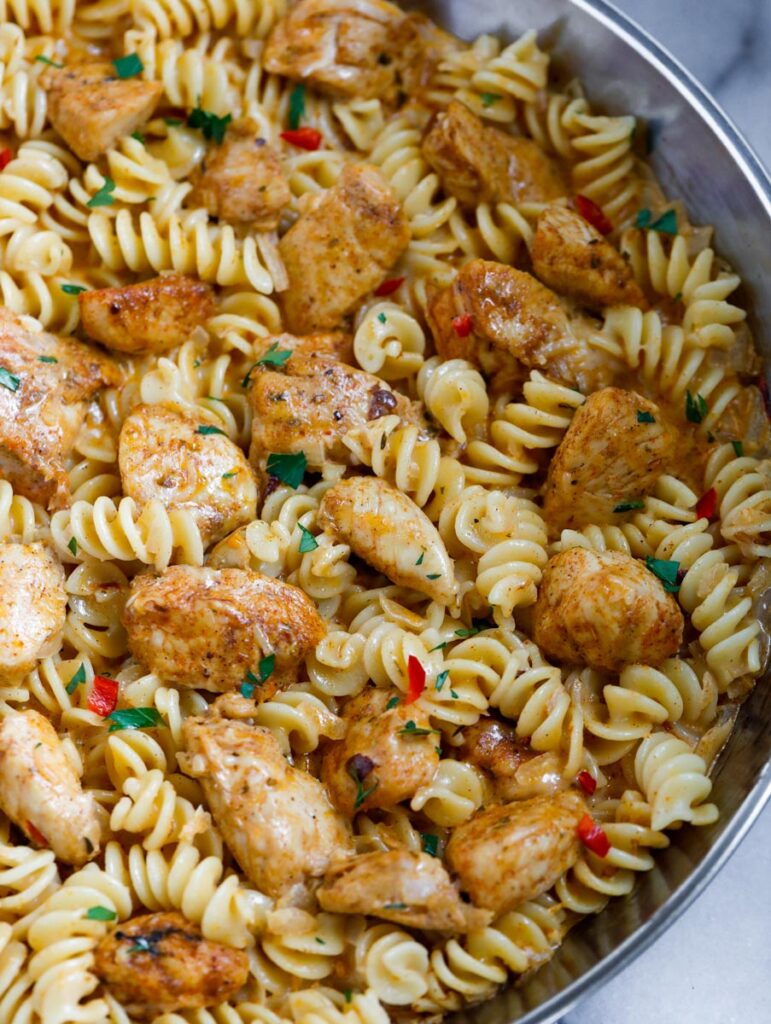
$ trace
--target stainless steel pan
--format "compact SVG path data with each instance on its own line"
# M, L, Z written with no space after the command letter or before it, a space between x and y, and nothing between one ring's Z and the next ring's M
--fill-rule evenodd
M733 124L683 68L649 36L609 4L597 0L426 0L413 4L466 40L488 31L511 41L527 27L536 27L559 65L569 75L579 75L594 106L609 113L632 113L648 121L653 148L649 159L668 197L684 199L694 222L715 225L717 251L731 262L746 283L739 300L749 308L755 339L771 368L771 182L755 155ZM452 1018L482 1024L544 1024L555 1020L645 950L708 885L748 831L771 794L771 687L762 680L742 710L735 730L715 771L713 797L721 809L721 818L713 827L675 832L671 847L657 856L657 868L643 877L630 897L613 901L601 915L585 921L570 934L555 959L521 986L512 987L489 1002ZM656 979L651 977L651 992L656 992Z

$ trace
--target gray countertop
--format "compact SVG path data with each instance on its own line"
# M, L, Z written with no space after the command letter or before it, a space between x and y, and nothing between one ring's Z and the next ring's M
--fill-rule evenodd
M713 883L657 943L595 995L566 1016L562 1024L763 1024L771 1023L771 809L769 805L736 854ZM612 0L678 58L721 103L765 163L771 165L771 0Z

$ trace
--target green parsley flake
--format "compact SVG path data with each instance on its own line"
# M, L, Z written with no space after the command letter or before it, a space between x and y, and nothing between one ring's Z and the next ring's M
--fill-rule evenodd
M200 129L205 139L214 141L218 145L223 142L227 126L232 120L232 115L228 114L221 117L211 112L205 111L198 104L195 109L190 112L187 121L189 127Z
M256 362L255 366L264 365L274 365L281 366L289 359L292 354L292 350L282 350L278 349L278 342L273 342L266 353Z
M614 507L613 512L616 513L621 513L644 508L646 504L641 500L631 500L629 501L620 503Z
M641 229L645 228L650 224L652 217L651 211L647 208L641 208L638 212L634 222L634 227Z
M39 356L38 361L45 363L54 364L58 363L58 359L56 357L48 356Z
M140 143L144 145L146 141L145 137L142 133L138 131L131 132L131 137Z
M149 937L141 936L137 936L134 941L134 945L128 949L127 953L141 952L145 952L153 955L157 955L157 951L154 946L152 941Z
M464 639L472 637L478 634L485 627L479 627L475 625L470 628L462 628L455 631L455 635L460 639Z
M662 233L672 235L676 235L678 231L677 220L677 215L675 210L668 210L660 217L650 225L650 229Z
M213 425L201 424L196 428L196 433L203 435L214 435L216 434L228 437L225 431Z
M442 650L448 645L449 641L441 642L434 647L429 650L429 653L431 653L438 650Z
M345 1002L352 1002L352 989L346 989L343 993Z
M76 537L73 536L67 544L67 547L74 556L76 556L78 551L78 543Z
M363 784L363 780L360 776L356 764L356 759L352 758L349 762L347 768L349 775L356 784L357 790L354 802L354 809L358 810L370 795L376 791L379 785L379 780L376 778L373 785L366 790Z
M126 79L134 77L141 74L144 69L143 62L137 53L131 53L123 57L115 59L112 62L117 74L120 79Z
M449 675L449 670L443 670L437 677L435 684L435 688L437 691L441 691Z
M388 702L386 706L386 710L390 710L399 705L400 703L400 698L397 696L391 698Z
M248 671L245 678L240 687L240 691L243 696L249 699L253 696L255 688L263 685L272 674L275 667L275 654L270 654L261 659L258 666L258 671L259 675L255 675L252 671Z
M89 920L104 921L104 922L117 920L117 913L103 906L97 905L89 908L86 913L86 919Z
M738 441L734 440L731 444L735 454L738 457L742 457L744 453L743 449L743 445L742 441Z
M399 730L399 735L410 737L415 737L426 736L439 731L438 730L429 728L422 728L417 726L414 720L409 720L402 729Z
M85 683L86 679L86 673L85 666L81 663L79 667L66 686L66 691L69 695L73 694L79 685Z
M429 833L421 833L421 839L423 851L434 857L438 856L439 837Z
M157 728L163 725L163 720L157 709L153 707L138 707L116 710L106 717L111 723L108 730L110 733L127 729Z
M650 412L637 409L637 422L642 424L643 423L650 424L656 422L654 416Z
M452 689L451 688L450 693L452 699L457 700L459 697L458 693L454 690Z
M222 479L229 479L236 476L237 475L237 471L231 471L226 473L222 474Z
M302 482L307 466L307 459L303 451L292 454L271 453L268 457L267 464L267 471L270 475L274 476L291 488L296 489Z
M484 108L488 108L503 98L500 94L486 92L481 94L481 100Z
M315 940L318 944L325 945L326 945L326 941L322 938L316 935Z
M384 325L387 321L387 317L385 313L384 312L380 312L377 316L378 321Z
M299 84L290 92L289 103L288 125L291 130L297 130L305 113L305 85Z
M297 523L302 535L299 547L299 553L304 553L312 551L319 547L316 537L300 523Z
M430 580L435 580L439 578L440 578L441 573L436 573L432 574L427 574L427 579Z
M416 561L415 565L421 565L423 562L425 554L425 551L422 551L419 557Z
M708 406L706 400L701 394L697 394L695 398L690 391L686 391L685 413L686 419L690 422L700 424L704 419L708 412Z
M73 295L77 295L88 290L85 286L67 283L61 285L61 291L66 294Z
M667 592L674 593L679 590L678 575L680 567L680 563L676 561L657 559L650 556L646 556L645 565L662 583Z
M116 188L116 184L110 177L106 177L102 186L86 204L90 208L94 208L113 205L114 201L112 194Z
M183 125L183 120L178 118L168 117L164 117L163 120L166 125L170 127L175 127Z
M388 903L383 906L383 909L388 910L403 910L407 909L407 904L400 902L394 902L392 903Z
M0 385L13 392L17 391L20 385L21 379L4 367L0 366Z
M36 61L58 69L62 69L64 65L56 62L50 59L44 55L39 55L34 58L35 62Z

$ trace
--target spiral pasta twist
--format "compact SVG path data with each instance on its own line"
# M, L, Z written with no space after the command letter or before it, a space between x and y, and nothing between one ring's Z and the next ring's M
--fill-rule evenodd
M360 367L389 381L407 378L417 372L423 363L423 354L425 347L425 335L417 320L394 302L378 302L369 308L358 324L353 343L354 355Z
M720 528L723 538L730 544L737 544L743 556L748 558L771 557L771 462L748 456L737 456L732 444L719 445L710 456L705 469L705 483L708 488L715 488L719 500Z
M471 77L471 87L480 94L489 93L498 96L508 96L525 104L534 102L539 89L546 87L549 63L549 56L538 48L535 30L530 30L482 65Z
M391 925L379 924L368 928L357 942L355 952L357 966L365 978L367 985L381 1001L389 1005L411 1005L427 991L429 956L426 948L408 933Z
M110 563L89 561L79 564L68 578L65 587L68 597L68 607L64 633L65 640L77 651L86 653L93 661L112 661L125 655L127 650L126 634L121 624L121 616L128 591L128 580L119 567Z
M268 959L283 971L294 977L300 977L307 981L318 981L328 976L334 968L334 958L342 954L345 944L345 934L344 917L322 912L315 916L302 911L276 911L268 918L268 928L260 940L261 949ZM290 918L286 923L279 918Z
M17 540L25 544L45 537L48 530L49 516L43 507L20 495L15 494L12 486L7 480L0 480L0 541Z
M254 717L255 723L270 729L281 745L284 753L307 754L317 749L322 738L341 739L345 732L344 722L320 697L304 689L291 689L277 694L271 699L263 702L258 706Z
M585 402L585 396L579 392L551 380L536 370L531 372L529 380L523 386L524 402L506 404L501 418L493 421L490 430L491 440L504 451L513 452L523 448L527 450L539 450L557 447L570 424L573 414Z
M638 784L651 808L651 829L658 830L682 822L689 822L695 825L706 825L715 821L718 815L716 805L704 803L712 789L704 759L693 753L685 742L665 732L654 732L640 744L635 755L634 770Z
M436 356L423 363L417 378L417 387L419 396L435 420L459 443L465 443L469 434L473 434L476 428L486 420L489 409L489 401L485 383L481 375L470 363L462 359L441 360Z
M151 25L162 39L188 36L196 32L208 32L212 29L221 30L229 28L238 36L262 39L266 36L277 20L284 15L286 4L284 0L206 0L202 3L195 3L190 0L131 0L132 17L139 26Z
M127 778L122 787L122 796L113 809L110 820L110 827L115 832L146 833L141 845L147 850L159 849L168 843L194 839L197 834L205 832L211 825L210 816L200 808L194 808L190 802L178 795L172 783L165 779L163 772L153 769L138 777Z
M444 827L453 827L467 820L488 801L490 796L489 787L482 773L472 765L449 759L444 759L439 762L431 782L419 788L414 795L410 804L411 810L420 811L434 823Z

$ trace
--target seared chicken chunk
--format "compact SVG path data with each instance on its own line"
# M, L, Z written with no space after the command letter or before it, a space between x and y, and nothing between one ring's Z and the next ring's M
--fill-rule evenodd
M309 879L322 877L333 858L352 853L352 837L347 823L333 808L321 783L312 776L289 765L276 738L268 729L215 717L187 718L183 727L186 752L179 757L183 771L200 779L209 807L229 849L248 878L262 891L275 898L298 893Z
M347 703L343 715L347 728L344 739L326 746L320 775L335 806L348 817L377 808L389 808L412 797L419 788L431 782L439 759L435 734L411 735L406 724L412 720L415 729L431 729L428 715L414 704L409 705L400 700L394 707L389 707L397 693L382 689L367 688Z
M461 102L452 100L446 111L437 115L431 124L422 144L423 154L430 165L439 175L446 190L466 205L475 206L482 202L547 202L566 194L567 188L557 166L534 141L510 135L485 123Z
M324 356L298 355L291 357L280 372L266 366L252 372L250 397L253 413L250 457L255 468L261 468L268 454L304 452L310 469L320 470L326 463L351 464L352 456L342 439L349 430L385 415L410 415L411 402L377 377Z
M454 565L436 528L418 506L408 497L391 484L377 477L354 477L342 480L325 493L318 514L318 523L351 548L354 552L395 583L412 588L445 605L454 604L459 589L454 576Z
M581 796L574 791L504 804L480 811L454 830L446 850L446 859L451 871L457 874L462 891L467 892L475 906L489 909L500 915L548 890L578 859L580 848L577 826L588 809Z
M470 361L489 375L518 366L522 367L522 378L527 379L527 369L540 369L559 382L586 392L606 383L609 375L606 357L575 336L558 297L529 274L500 263L476 259L464 265L450 285L433 295L428 305L427 317L438 352L444 359L462 358Z
M333 865L327 872L322 886L316 893L323 910L339 913L372 915L407 927L458 933L484 927L493 916L463 903L440 860L425 853L416 853L404 849L364 854Z
M199 412L161 404L136 406L124 421L119 438L119 464L123 491L141 506L158 499L167 509L189 510L200 530L205 545L218 541L233 530L255 519L258 493L255 476L241 449Z
M409 227L400 205L379 170L367 165L350 165L345 167L335 185L320 195L282 238L279 247L289 277L289 287L282 297L287 328L299 334L336 327L365 294L379 285L407 247L410 237Z
M259 135L257 123L249 119L240 119L229 126L222 145L211 146L188 201L190 206L203 207L212 215L231 223L249 224L252 228L260 230L276 230L282 211L290 202L291 193L278 156L273 148Z
M598 307L627 304L643 307L647 305L643 292L635 280L631 264L624 259L619 251L576 211L564 206L550 205L539 216L531 252L534 272L541 281L557 291L571 296L592 307Z
M320 90L338 96L362 99L381 98L389 101L395 99L404 46L410 36L405 15L398 7L382 0L300 0L274 28L267 41L262 65L269 72L308 81Z
M65 66L59 70L50 66L40 78L40 83L48 94L48 115L54 127L77 156L84 161L94 161L120 138L141 128L150 118L163 92L161 82L148 82L136 77L120 78L113 64L107 61L91 61Z
M161 353L185 343L197 327L201 327L216 311L211 285L177 273L169 273L133 285L85 291L79 295L81 319L85 332L93 339L114 350L131 354Z
M537 754L525 743L517 737L514 726L488 716L482 716L476 723L463 729L460 745L453 750L458 759L481 769L492 776L495 794L498 799L503 801L517 799L521 796L522 784L517 777L522 765L536 758Z
M557 533L564 528L579 528L590 523L603 524L619 522L624 512L615 509L650 493L659 477L668 471L675 453L676 439L672 430L663 422L657 406L634 392L615 388L605 388L591 395L577 411L549 466L544 499L544 512L549 528Z
M546 655L561 660L611 672L621 672L627 664L639 663L656 665L679 651L683 633L683 617L675 598L665 590L659 579L640 562L622 553L592 551L577 546L553 556L545 569L533 615L533 637Z
M45 333L30 331L20 319L5 309L0 308L0 366L9 373L5 386L0 387L0 475L11 483L17 493L54 508L64 507L69 501L69 482L63 461L71 450L86 413L86 403L102 387L119 383L121 375L111 360L85 344Z
M200 568L172 566L159 576L141 575L133 580L123 619L132 652L142 664L169 684L222 692L232 691L248 678L261 678L260 663L272 654L276 658L273 672L254 691L254 699L262 702L295 679L299 662L325 636L325 626L312 601L298 588L250 570Z
M255 340L255 354L261 357L273 347L277 352L290 351L293 355L304 356L323 356L349 364L353 362L353 335L344 331L323 331L302 335L294 335L287 332Z
M101 831L96 802L92 794L83 792L79 779L52 724L44 716L33 710L19 712L8 710L0 720L0 808L36 845L50 847L58 859L72 865L81 865L98 853Z
M130 919L102 939L94 951L94 971L107 986L110 993L133 1017L148 1020L173 1011L211 1006L225 1002L245 984L248 974L248 959L245 952L203 938L201 930L176 911L143 915Z
M67 600L64 584L64 571L59 561L47 545L36 542L28 545L8 543L0 545L0 672L6 682L21 677L34 668L37 659L52 654L59 643L59 635L64 625Z

